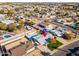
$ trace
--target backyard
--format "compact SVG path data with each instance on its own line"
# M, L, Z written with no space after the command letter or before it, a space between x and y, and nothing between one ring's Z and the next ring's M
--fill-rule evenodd
M47 45L47 46L52 52L55 48L56 50L60 45L61 47L62 43L56 40L56 43L49 42Z

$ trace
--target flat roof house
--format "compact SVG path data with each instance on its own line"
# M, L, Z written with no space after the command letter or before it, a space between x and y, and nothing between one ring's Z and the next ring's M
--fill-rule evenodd
M0 22L7 24L7 25L15 22L14 20L3 20Z
M48 42L45 41L45 40L44 36L40 35L37 36L33 38L36 40L42 45Z
M54 37L53 36L53 35L49 33L45 36L47 37L42 36L44 35L39 35L32 38L36 40L42 45L47 43L46 39Z

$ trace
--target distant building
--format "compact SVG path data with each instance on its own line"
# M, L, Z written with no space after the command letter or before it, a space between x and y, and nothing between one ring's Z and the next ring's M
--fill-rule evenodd
M3 20L0 22L7 24L7 25L15 22L14 20Z

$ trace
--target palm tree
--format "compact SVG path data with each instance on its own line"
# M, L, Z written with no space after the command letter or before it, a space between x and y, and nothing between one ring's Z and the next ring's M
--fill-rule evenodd
M56 43L56 37L55 37L51 39L51 43Z

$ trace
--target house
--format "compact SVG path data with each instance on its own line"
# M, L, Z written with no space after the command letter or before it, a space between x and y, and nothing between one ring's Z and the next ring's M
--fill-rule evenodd
M3 20L0 22L7 24L7 25L15 22L14 20Z
M50 30L55 28L57 26L54 24L52 24L48 23L50 24L46 25L47 30Z
M61 37L63 33L57 30L50 30L49 32L53 35L55 35L59 37Z
M63 23L64 21L64 19L56 19L57 22Z
M0 21L4 19L5 19L5 15L7 14L0 14Z
M45 39L49 39L53 37L53 38L55 37L51 34L49 33L48 32L46 36L40 35L33 37L33 39L35 39L38 43L39 41L40 45L46 44L49 40L48 41Z
M42 45L47 43L45 40L44 36L40 35L37 36L32 38L36 40Z
M64 18L64 23L62 24L67 25L72 25L74 23L72 18Z

